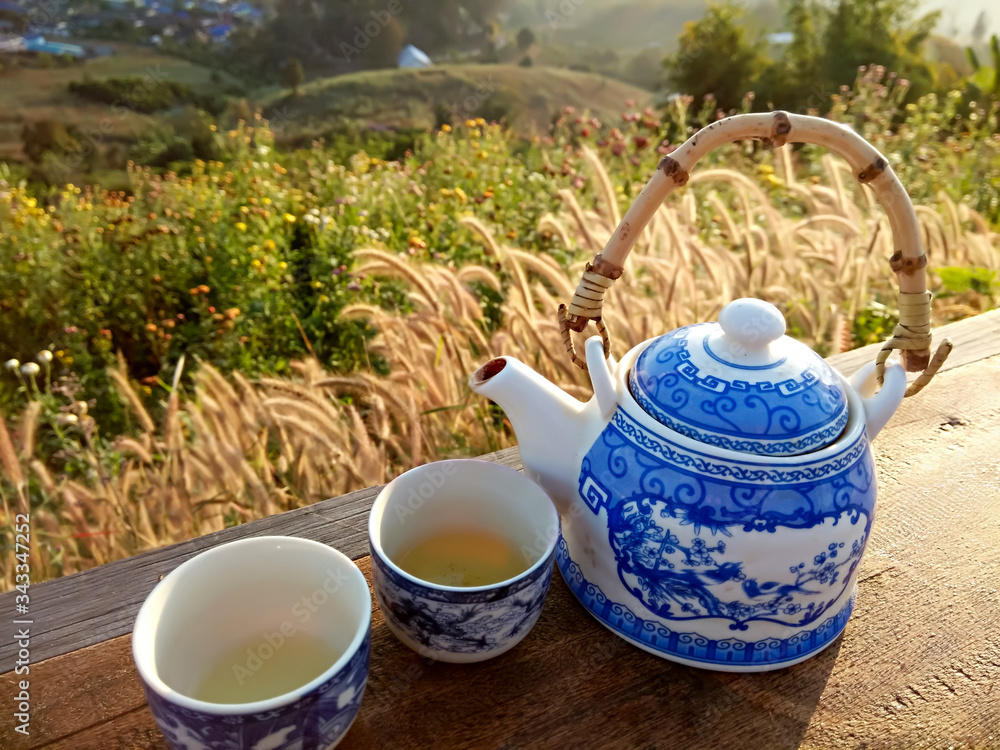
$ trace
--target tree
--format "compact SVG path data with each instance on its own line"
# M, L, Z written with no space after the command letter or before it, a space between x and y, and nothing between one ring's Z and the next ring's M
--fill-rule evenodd
M967 81L968 93L979 101L985 98L990 99L1000 99L1000 39L994 34L990 40L989 51L993 67L981 65L979 58L974 49L970 47L966 50L969 62L973 70Z
M794 36L780 58L766 70L757 87L759 104L795 111L828 108L831 96L843 85L851 86L861 66L879 65L911 83L908 96L915 98L935 88L938 73L925 59L923 50L941 14L934 12L915 18L916 0L833 0L827 3L816 0L785 0L785 27Z
M297 58L292 58L286 64L283 73L283 82L285 86L292 89L293 96L298 96L299 93L298 88L305 80L304 70L301 61Z
M518 47L520 51L525 52L533 46L536 41L536 37L533 31L527 27L523 27L518 33L516 38Z
M827 87L832 93L839 85L852 83L860 66L876 64L911 80L914 95L925 93L933 88L934 75L922 56L922 48L940 19L940 12L929 13L914 20L916 0L838 0L825 20L822 36L822 50L818 83Z
M769 62L763 52L763 42L750 40L742 23L742 10L733 4L710 4L704 17L698 21L686 23L678 41L678 52L665 60L668 86L675 92L692 95L699 99L708 94L713 94L720 108L727 110L738 107L744 93L752 88Z

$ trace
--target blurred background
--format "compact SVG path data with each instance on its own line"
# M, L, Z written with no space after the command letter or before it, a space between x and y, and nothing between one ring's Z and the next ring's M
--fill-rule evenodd
M582 399L590 396L586 378L564 354L554 316L660 160L699 128L730 114L781 109L831 118L855 128L885 154L915 202L927 251L936 325L996 308L1000 295L999 12L989 3L898 0L772 0L710 3L679 0L0 0L0 363L0 495L4 501L0 567L6 587L13 576L12 514L17 506L33 509L35 574L54 576L378 483L428 459L478 455L516 442L501 412L471 395L465 380L482 360L502 353L518 356ZM638 239L626 276L609 295L606 320L619 351L680 325L714 318L723 304L739 295L765 298L782 308L792 333L825 356L883 340L896 323L891 233L883 212L842 161L816 148L741 143L706 156L687 188L670 197Z

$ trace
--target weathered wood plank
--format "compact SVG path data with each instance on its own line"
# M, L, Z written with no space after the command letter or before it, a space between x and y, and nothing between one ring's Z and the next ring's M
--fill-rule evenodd
M949 370L971 363L1000 352L1000 310L994 310L981 315L965 319L942 327L934 331L934 348L944 336L951 340L954 349L941 371ZM873 361L876 353L881 348L881 344L874 344L831 357L828 361L846 374L854 372L869 361Z
M920 748L1000 748L1000 556L1000 356L942 374L937 386L906 402L876 442L880 488L879 507L869 548L862 564L857 609L843 637L824 653L795 667L759 675L730 675L680 667L629 646L594 622L576 602L557 575L538 625L520 646L494 661L468 666L427 663L397 642L374 610L372 674L359 717L342 748L492 747L497 748L605 747ZM118 750L165 747L144 705L128 649L128 635L32 667L35 708L31 742L18 742L8 722L0 723L0 747ZM10 694L12 674L0 677L0 694ZM367 575L369 559L358 561Z
M32 585L32 615L35 622L32 640L33 659L42 660L83 648L130 632L138 608L159 578L190 557L212 546L245 537L273 534L302 536L331 544L355 559L367 553L366 525L368 512L380 487L373 487L292 511L142 554L53 581ZM942 371L952 369L1000 353L1000 310L943 327L935 333L936 339L948 335L957 346ZM830 358L831 363L847 375L873 359L880 345L873 345ZM0 674L12 670L17 647L4 640L0 645ZM520 457L515 448L482 457L520 468ZM0 594L0 612L14 610L13 593ZM927 391L941 388L933 382Z

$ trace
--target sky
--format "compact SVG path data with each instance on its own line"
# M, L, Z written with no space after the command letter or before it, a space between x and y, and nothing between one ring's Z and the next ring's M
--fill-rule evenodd
M953 29L957 30L957 41L966 42L980 12L986 10L988 14L989 28L994 34L1000 30L1000 5L994 0L925 0L920 4L925 12L939 9L944 11L941 20L941 32L950 34Z

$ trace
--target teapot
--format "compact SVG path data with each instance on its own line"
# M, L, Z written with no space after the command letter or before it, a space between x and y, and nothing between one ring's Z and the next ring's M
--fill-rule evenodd
M571 304L558 311L568 355L589 374L595 394L584 404L517 360L507 356L489 360L470 377L470 388L502 407L517 436L525 472L549 494L559 509L561 533L555 559L563 578L584 608L612 633L657 656L691 666L731 672L764 671L794 665L829 647L845 628L856 600L858 568L876 517L876 475L871 443L905 397L922 389L952 348L947 340L930 356L930 294L926 291L925 260L913 206L885 158L851 129L824 119L780 113L738 115L708 125L663 160L600 254L589 264ZM724 306L717 321L690 325L638 344L616 362L601 315L603 294L621 274L632 243L671 189L686 184L691 167L712 147L749 136L780 145L790 141L823 144L847 158L859 180L873 188L888 213L896 245L890 264L899 279L900 323L875 360L847 379L805 345L785 335L785 322L778 308L761 300L741 299ZM592 319L601 335L586 339L583 359L574 350L571 332L582 332ZM893 350L902 351L902 363L886 361ZM923 373L908 387L906 370Z

